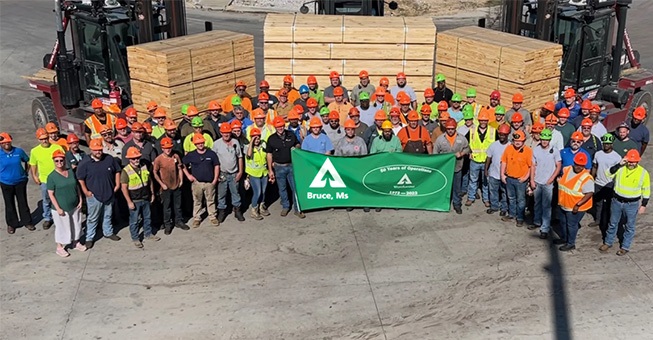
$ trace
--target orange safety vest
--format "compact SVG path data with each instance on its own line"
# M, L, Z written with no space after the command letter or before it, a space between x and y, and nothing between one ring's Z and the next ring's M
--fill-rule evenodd
M96 116L97 115L93 114L84 121L84 122L87 127L91 130L91 139L96 139L101 137L100 133L102 124ZM113 130L114 126L114 122L113 115L106 113L106 126Z
M564 168L562 176L558 179L559 196L558 203L563 210L569 211L573 210L574 206L585 196L582 192L582 188L588 181L592 180L592 177L587 169L586 169L570 178L568 178L569 173L573 171L573 166L568 166ZM579 207L578 211L586 211L590 209L593 204L591 197L589 200Z

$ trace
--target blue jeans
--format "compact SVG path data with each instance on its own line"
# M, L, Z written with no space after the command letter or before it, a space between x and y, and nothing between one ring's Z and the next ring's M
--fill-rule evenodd
M136 201L133 201L135 208L134 210L129 209L129 225L132 241L139 241L139 224L138 226L139 215L142 214L144 237L146 238L152 235L151 222L151 217L150 202L147 200L140 200Z
M107 237L113 235L112 217L113 197L108 203L103 203L99 201L93 196L86 199L87 203L87 220L86 241L93 241L95 237L97 227L100 222L100 218L102 217L102 227L104 236Z
M540 232L544 233L548 233L550 231L551 219L551 208L553 189L553 184L547 185L540 184L536 184L536 188L534 192L534 215L533 224L540 226Z
M515 178L507 177L506 182L506 187L508 199L508 209L509 207L508 215L514 217L518 221L524 221L526 198L526 192L527 182L521 182Z
M635 227L636 219L640 203L639 201L624 203L620 202L613 198L611 205L611 210L610 221L605 240L605 244L612 246L615 240L621 218L625 215L626 221L625 228L623 237L623 241L621 245L621 249L629 250L635 235Z
M268 176L257 177L249 176L250 183L253 193L251 204L252 208L257 208L259 204L265 203L264 201L268 180Z
M51 210L53 209L51 201L48 192L46 183L41 183L40 186L41 191L42 195L42 205L43 211L42 216L44 221L52 221L52 215Z
M274 165L275 178L277 183L281 202L282 208L288 210L290 209L290 202L288 192L288 185L293 194L296 193L292 165L282 166ZM297 204L297 200L295 196L293 199L293 208L295 212L299 211Z
M238 182L235 180L236 174L220 173L225 176L225 180L218 182L218 209L223 210L227 208L226 201L227 190L229 190L231 197L231 203L234 208L238 208L241 204L241 200L238 189Z
M462 205L462 197L460 197L462 182L462 171L463 170L454 172L454 175L452 181L452 204L454 208L460 208Z
M560 209L560 226L561 232L560 236L562 240L565 240L568 245L575 245L575 243L579 227L580 222L584 216L585 212L580 212L574 213Z
M484 177L484 171L485 163L479 163L474 161L470 161L469 180L469 184L467 194L467 200L474 201L479 182L481 183L482 198L483 202L489 202L489 194L488 183L486 177Z
M507 201L506 185L498 179L488 176L489 200L491 205L490 209L495 211L499 211L505 212L508 210Z

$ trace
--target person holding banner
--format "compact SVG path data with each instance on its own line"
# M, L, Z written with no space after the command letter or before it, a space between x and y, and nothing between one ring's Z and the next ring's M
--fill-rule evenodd
M419 114L415 111L411 110L408 114L407 118L408 122L408 125L400 130L397 135L401 142L404 152L420 154L432 154L433 150L433 145L431 141L430 134L424 126L419 125Z
M304 150L327 155L333 155L334 151L333 145L330 139L326 134L322 133L322 123L320 119L316 117L311 118L309 125L310 133L306 137L301 144L301 149Z
M360 137L356 135L356 124L354 120L348 119L344 124L345 132L345 136L337 141L336 142L334 147L335 149L335 156L359 156L367 154L367 147L365 141Z
M446 133L440 136L439 136L434 145L433 154L454 153L456 158L456 162L454 172L451 197L453 207L457 214L462 214L462 197L460 196L462 185L462 170L464 157L470 153L469 143L465 137L457 133L457 124L455 119L449 118L444 125Z

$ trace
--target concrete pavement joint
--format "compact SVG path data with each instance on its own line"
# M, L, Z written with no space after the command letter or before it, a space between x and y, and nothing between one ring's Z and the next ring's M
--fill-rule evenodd
M92 251L87 250L88 254L85 264L80 277L78 285L75 291L75 294L72 300L71 306L66 318L66 322L65 322L63 331L61 336L60 339L64 339L68 325L71 319L71 317L78 294L81 287L81 285L84 280L83 278L87 267L89 262Z
M631 254L628 254L628 258L636 265L649 280L649 281L653 282L653 278L651 278L645 270L640 266L638 262L633 259L630 255Z
M387 336L386 333L375 296L373 287L372 287L368 272L366 266L365 262L355 230L351 218L351 214L347 213L350 224L351 229L355 239L357 247L361 260L366 277L368 284L372 297L376 311L380 326L382 330L385 340L387 340Z

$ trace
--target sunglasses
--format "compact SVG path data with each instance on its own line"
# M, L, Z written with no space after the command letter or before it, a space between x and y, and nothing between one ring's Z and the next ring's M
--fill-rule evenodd
M55 159L54 162L57 163L63 163L66 161L63 159Z

